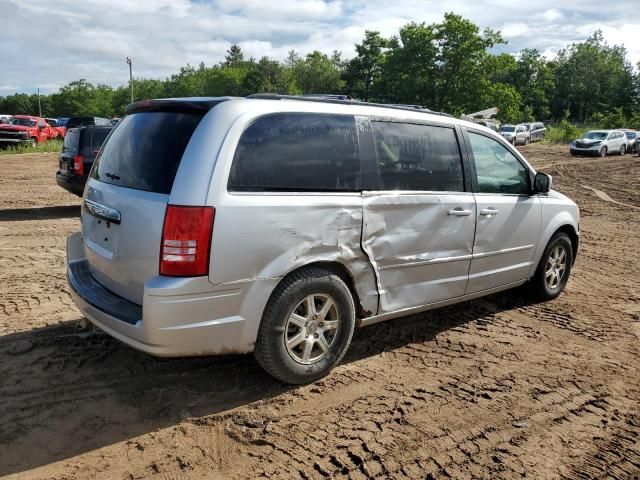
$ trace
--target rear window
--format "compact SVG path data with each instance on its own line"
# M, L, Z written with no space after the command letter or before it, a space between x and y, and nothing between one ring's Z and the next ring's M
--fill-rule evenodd
M194 131L203 115L172 112L143 112L125 116L114 130L92 170L91 176L99 181L128 188L166 194L170 193L183 153Z
M93 117L73 117L68 120L67 124L67 128L73 128L77 127L93 125L94 123Z
M78 147L80 133L80 129L71 129L67 131L67 132L64 138L63 151L76 151Z
M290 191L323 192L357 191L360 187L360 168L357 131L354 117L346 115L290 113L268 115L260 118L248 127L241 137L235 154L229 179L229 191Z
M92 152L97 153L111 130L112 129L97 129L93 131L92 142Z

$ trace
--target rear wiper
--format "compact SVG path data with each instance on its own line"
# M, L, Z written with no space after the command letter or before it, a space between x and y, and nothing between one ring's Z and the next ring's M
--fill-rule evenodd
M106 173L105 175L109 178L113 180L120 180L120 177L114 174L110 173Z

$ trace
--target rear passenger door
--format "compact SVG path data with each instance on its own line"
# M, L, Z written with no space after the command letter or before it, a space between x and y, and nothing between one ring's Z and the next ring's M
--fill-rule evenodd
M541 201L537 195L531 195L531 176L528 167L517 158L507 146L483 132L468 130L467 136L474 172L473 180L477 207L477 223L468 286L465 293L469 294L513 283L527 278L532 264L541 226Z
M371 120L373 141L379 179L378 190L363 192L364 223L362 244L376 271L380 296L379 314L417 307L461 296L465 293L470 263L475 226L475 200L465 181L463 163L458 141L460 131L449 125L410 123L375 118Z

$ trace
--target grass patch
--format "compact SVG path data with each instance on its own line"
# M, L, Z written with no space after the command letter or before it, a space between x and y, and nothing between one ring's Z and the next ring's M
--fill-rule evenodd
M565 120L562 120L558 126L547 126L547 129L544 140L545 143L569 143L576 139L581 138L587 132L598 128L597 126L589 125L575 126L577 125L572 124Z
M35 153L60 152L64 141L57 139L49 140L34 147L27 143L16 146L9 146L5 148L0 148L0 155L24 154L27 153Z

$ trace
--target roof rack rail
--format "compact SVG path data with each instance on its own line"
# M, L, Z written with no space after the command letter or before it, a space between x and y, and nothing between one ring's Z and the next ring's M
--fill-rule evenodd
M286 95L266 93L259 93L250 95L245 98L252 99L281 100L308 101L313 102L347 105L369 106L386 108L409 111L419 111L431 114L444 116L453 118L453 116L447 113L433 111L418 105L390 104L385 104L361 101L352 99L334 98L335 97L342 97L342 95L326 94L312 94L307 96L303 95Z
M350 95L344 94L303 94L299 96L301 96L307 98L321 98L333 100L355 100Z

